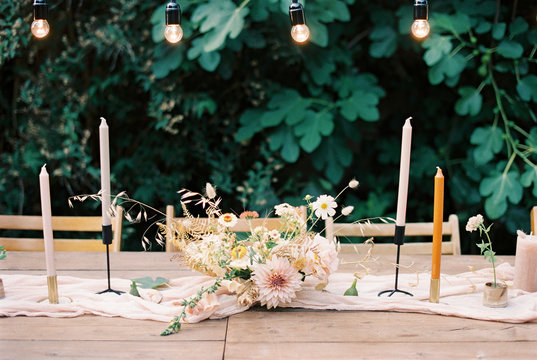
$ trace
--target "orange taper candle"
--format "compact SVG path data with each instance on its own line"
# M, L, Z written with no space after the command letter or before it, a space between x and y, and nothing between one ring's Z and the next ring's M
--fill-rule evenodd
M433 225L433 237L432 260L431 280L430 297L430 302L438 302L440 286L439 282L442 246L442 236L443 214L444 186L444 177L440 168L438 166L434 181L434 202Z

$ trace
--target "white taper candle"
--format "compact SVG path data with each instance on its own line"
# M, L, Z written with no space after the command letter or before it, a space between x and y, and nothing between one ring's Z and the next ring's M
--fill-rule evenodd
M408 192L411 147L412 129L411 122L410 124L411 116L406 121L403 127L402 134L401 156L400 165L399 183L398 198L396 220L396 226L404 226L406 222L406 212Z
M54 244L52 227L51 206L50 193L49 176L46 170L46 165L43 165L39 176L41 204L43 228L43 233L45 253L47 276L56 276L56 272L54 258Z
M109 147L109 129L105 119L101 117L101 123L99 127L100 151L101 182L102 208L102 225L106 226L111 225L111 221L109 213L111 192L110 187L110 170Z

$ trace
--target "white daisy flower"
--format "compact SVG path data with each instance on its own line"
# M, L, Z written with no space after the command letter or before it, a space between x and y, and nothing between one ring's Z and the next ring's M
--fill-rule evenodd
M337 204L332 196L326 195L320 195L317 199L312 205L312 209L314 210L316 216L325 220L329 217L335 216L335 209L337 206Z
M238 220L237 216L231 213L223 213L218 219L219 224L220 224L225 227L229 227L228 228L235 226L237 224Z

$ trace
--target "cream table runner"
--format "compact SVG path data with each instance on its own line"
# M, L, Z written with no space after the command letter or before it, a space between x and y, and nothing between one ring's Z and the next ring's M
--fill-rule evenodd
M492 279L492 272L490 268L453 275L441 275L440 303L436 304L428 302L430 274L399 274L399 288L413 293L413 297L395 293L391 298L377 296L379 291L393 288L394 275L379 276L369 275L358 281L358 297L341 296L354 280L352 274L336 273L331 276L329 284L324 291L313 290L315 284L307 282L303 284L302 289L291 303L279 305L285 307L324 310L347 310L392 311L426 313L477 319L516 323L537 321L537 293L529 293L512 288L514 268L505 262L497 267L498 277L509 285L509 305L505 308L487 308L482 305L482 294L484 283ZM212 285L215 279L204 276L191 276L169 280L169 286L161 290L138 289L142 297L129 296L130 280L112 278L112 288L127 292L119 296L111 293L99 295L95 293L106 288L106 279L85 279L67 276L58 276L60 304L50 304L45 300L47 296L46 276L24 275L1 275L7 297L0 299L0 316L29 316L74 317L89 314L111 317L116 316L133 319L147 319L159 321L169 321L181 311L181 299L195 295L200 288ZM229 282L224 282L222 288L213 296L206 297L188 316L188 321L193 323L208 319L223 318L249 309L237 304L236 297L228 288Z

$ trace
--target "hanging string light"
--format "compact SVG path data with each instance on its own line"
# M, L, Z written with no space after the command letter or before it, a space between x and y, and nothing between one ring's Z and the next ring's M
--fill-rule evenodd
M303 43L308 40L310 35L310 31L308 27L305 23L305 13L302 4L298 3L298 0L293 0L293 1L289 8L289 14L292 27L291 30L291 38L298 43Z
M165 10L166 26L164 33L165 38L169 43L174 44L178 43L182 39L183 35L183 31L180 25L181 21L181 12L180 7L175 0L171 0L167 5Z
M35 37L40 39L46 37L50 31L50 27L47 20L48 14L48 4L46 0L34 0L33 5L34 20L31 25L31 32Z
M428 4L428 0L415 0L414 5L414 9L413 13L414 17L414 21L411 27L411 31L413 36L417 39L422 39L428 36L430 31L430 26L428 20L428 12L429 8Z

